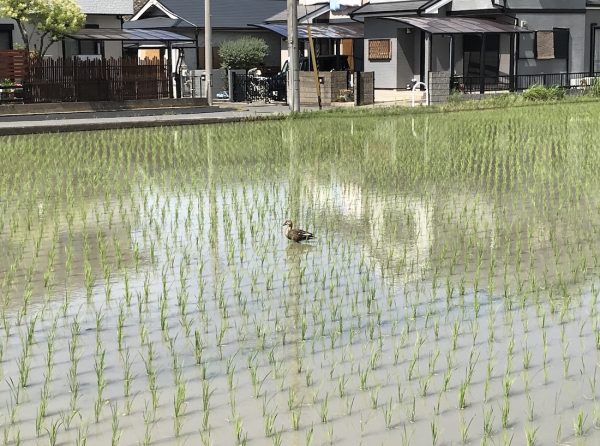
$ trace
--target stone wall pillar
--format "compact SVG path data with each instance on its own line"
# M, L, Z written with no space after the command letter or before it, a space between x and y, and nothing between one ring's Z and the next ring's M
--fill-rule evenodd
M374 72L356 72L354 79L354 103L356 106L365 105L370 105L374 104Z
M444 103L448 101L450 93L450 72L445 71L441 72L430 72L429 79L429 86L430 104L435 104Z

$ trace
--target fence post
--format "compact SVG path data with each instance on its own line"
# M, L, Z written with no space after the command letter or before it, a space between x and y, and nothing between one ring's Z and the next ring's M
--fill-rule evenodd
M360 106L361 104L361 76L359 71L356 71L354 77L354 102L356 106Z
M229 69L227 73L228 81L228 88L229 102L234 102L234 97L235 91L234 84L236 75L237 74L230 69Z

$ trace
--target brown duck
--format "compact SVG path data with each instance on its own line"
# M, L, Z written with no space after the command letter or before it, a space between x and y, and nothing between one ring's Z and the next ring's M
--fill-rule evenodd
M285 228L287 225L287 229L283 232L288 239L298 243L305 240L309 240L315 238L313 234L309 232L305 231L301 229L293 228L293 222L290 220L286 220L283 225Z

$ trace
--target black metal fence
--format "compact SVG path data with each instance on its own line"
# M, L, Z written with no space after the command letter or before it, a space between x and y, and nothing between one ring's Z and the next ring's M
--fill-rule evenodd
M270 101L285 102L287 99L287 82L285 74L282 74L269 77L245 74L232 73L233 91L233 102L252 102L259 101L272 102Z
M580 72L576 73L549 73L543 74L511 75L488 76L484 77L478 76L453 76L451 79L451 90L466 93L474 93L523 91L534 85L555 86L567 89L583 89L592 85L596 77L599 73Z

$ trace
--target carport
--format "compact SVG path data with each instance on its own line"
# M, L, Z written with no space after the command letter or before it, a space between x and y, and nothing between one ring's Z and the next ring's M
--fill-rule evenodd
M104 42L105 41L121 41L123 48L130 47L139 48L143 45L144 47L161 48L167 48L167 65L168 69L167 74L169 82L169 96L173 98L173 72L172 49L182 48L193 44L197 46L198 42L190 37L172 32L159 29L114 29L110 28L94 29L84 28L67 36L75 40L94 41ZM104 58L104 54L100 55Z

